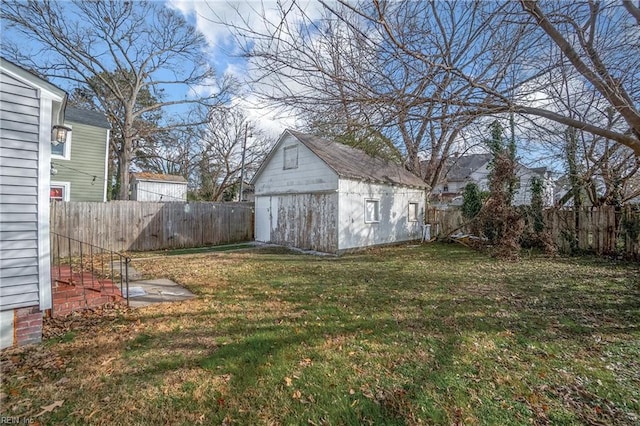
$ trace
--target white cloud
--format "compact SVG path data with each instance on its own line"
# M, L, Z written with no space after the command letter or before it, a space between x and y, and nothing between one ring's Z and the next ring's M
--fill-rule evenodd
M263 0L238 1L218 0L199 1L189 0L168 0L168 6L179 11L188 19L193 21L197 29L204 35L212 50L211 62L216 66L219 72L235 76L247 90L232 99L232 103L244 109L250 120L269 134L274 135L281 133L285 128L296 128L296 117L264 102L252 89L251 83L253 75L252 69L240 56L241 50L233 33L234 26L249 28L261 33L268 33L280 22L281 16L280 9L289 10L287 21L318 19L321 15L322 7L319 2L311 0ZM202 93L213 90L203 86L195 89ZM214 80L209 87L215 87ZM289 8L294 2L296 7Z

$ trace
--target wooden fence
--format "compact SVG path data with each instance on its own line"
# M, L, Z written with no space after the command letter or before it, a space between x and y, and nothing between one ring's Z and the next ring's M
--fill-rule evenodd
M198 247L254 240L254 216L253 203L173 202L168 203L127 201L113 201L108 203L90 202L52 202L51 207L51 231L66 236L112 251L138 251Z
M623 254L629 257L640 258L640 210L631 206L626 206L616 211L614 206L603 206L599 207L584 207L577 212L577 219L574 210L554 209L545 209L544 214L545 226L552 236L560 251L566 253L576 249L601 254ZM459 209L441 210L430 208L427 213L427 222L432 224L431 229L433 235L445 236L455 231L465 233L470 231L464 225L465 221Z

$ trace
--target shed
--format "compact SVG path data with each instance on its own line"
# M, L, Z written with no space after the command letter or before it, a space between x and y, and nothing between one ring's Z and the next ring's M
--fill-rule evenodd
M0 296L0 348L37 342L41 341L43 312L51 307L52 297L50 261L49 220L49 200L51 165L50 161L53 126L64 124L64 112L67 96L64 91L41 78L7 60L0 58Z
M132 173L131 180L131 200L142 201L160 201L164 202L179 201L187 201L187 182L184 177L176 175L159 174L144 172Z
M369 155L363 151L337 142L291 130L285 130L251 181L255 188L255 237L257 241L274 243L305 249L331 253L338 253L370 246L413 240L421 237L425 208L427 183L401 166Z

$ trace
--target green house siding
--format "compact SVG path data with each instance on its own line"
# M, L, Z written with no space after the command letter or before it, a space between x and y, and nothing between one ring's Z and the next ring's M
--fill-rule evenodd
M69 201L105 201L105 159L108 130L102 128L70 121L66 123L72 127L70 148L71 146L70 160L52 158L52 165L58 172L50 179L55 182L70 182Z

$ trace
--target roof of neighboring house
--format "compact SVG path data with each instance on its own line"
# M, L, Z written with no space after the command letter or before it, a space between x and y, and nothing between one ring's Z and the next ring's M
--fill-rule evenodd
M464 181L475 171L491 160L491 154L470 154L451 159L452 163L448 166L448 170L446 173L446 181Z
M547 167L543 166L542 167L538 167L528 168L532 171L542 176L544 176L549 170Z
M67 107L65 113L65 120L71 122L89 125L108 129L112 128L107 118L103 113L96 111L71 107Z
M156 181L174 183L187 183L186 179L182 176L178 175L158 174L147 172L134 172L136 173L131 173L132 177L139 181Z
M369 155L363 151L337 142L291 130L285 130L313 152L341 177L360 180L425 188L429 186L422 179L408 171L401 166Z

